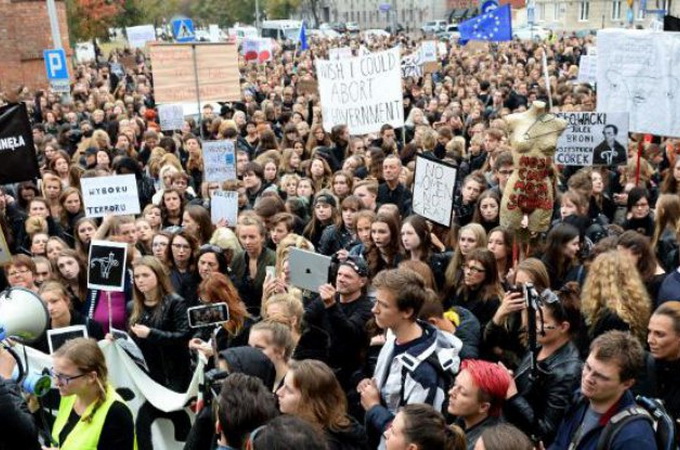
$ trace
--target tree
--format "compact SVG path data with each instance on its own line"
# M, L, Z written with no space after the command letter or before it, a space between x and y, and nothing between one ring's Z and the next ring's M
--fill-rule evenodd
M266 0L266 10L270 19L287 19L299 8L301 4L301 0Z
M67 15L69 24L69 28L75 41L87 40L96 37L104 37L108 36L108 28L114 24L117 16L123 12L124 8L125 0L67 0Z

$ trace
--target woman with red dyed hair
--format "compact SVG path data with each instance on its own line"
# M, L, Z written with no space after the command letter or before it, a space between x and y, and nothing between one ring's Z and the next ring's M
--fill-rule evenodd
M248 345L248 337L253 321L239 295L238 291L228 277L218 272L213 272L210 276L203 280L198 288L199 302L204 304L227 303L230 319L220 327L215 334L216 343L215 347L209 343L214 331L213 327L206 327L199 329L189 343L189 348L200 351L208 357L213 356L213 349L216 348L218 352L233 347Z
M456 424L463 428L468 442L468 450L473 450L476 442L484 430L499 423L501 413L511 379L506 370L496 364L486 361L469 359L462 362L460 372L456 378L455 384L449 391L449 401L448 412L457 417Z

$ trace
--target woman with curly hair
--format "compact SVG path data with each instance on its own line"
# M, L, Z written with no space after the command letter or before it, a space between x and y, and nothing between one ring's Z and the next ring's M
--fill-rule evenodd
M582 296L582 310L588 326L588 333L591 340L612 329L625 331L629 331L639 339L642 343L646 342L647 327L652 308L650 300L643 282L632 261L617 251L609 251L598 256L591 265L584 286Z

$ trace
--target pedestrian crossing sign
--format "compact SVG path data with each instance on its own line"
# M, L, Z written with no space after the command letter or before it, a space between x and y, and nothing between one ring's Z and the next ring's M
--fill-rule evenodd
M187 18L177 19L172 22L173 36L174 34L176 42L190 42L195 40L195 32L194 25L192 20Z

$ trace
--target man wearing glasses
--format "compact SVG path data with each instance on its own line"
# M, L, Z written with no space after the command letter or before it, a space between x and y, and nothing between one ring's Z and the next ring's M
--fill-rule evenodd
M642 369L644 362L644 352L640 343L630 332L610 331L596 338L591 344L590 353L583 366L580 395L577 401L567 413L558 430L554 441L548 450L595 450L603 430L613 417L635 403L633 395L629 390L635 383L635 378ZM648 421L641 417L623 426L605 448L624 450L653 450L657 448L654 431Z

